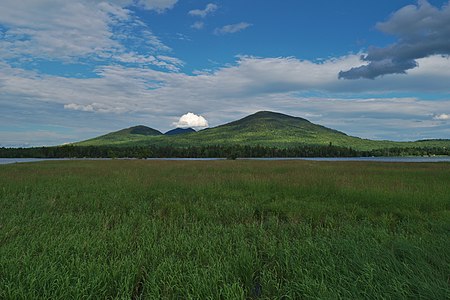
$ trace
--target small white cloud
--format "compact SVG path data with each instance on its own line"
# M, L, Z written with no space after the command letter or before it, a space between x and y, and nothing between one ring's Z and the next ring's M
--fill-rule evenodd
M450 114L436 114L438 115L434 115L433 119L436 120L450 120Z
M183 66L184 64L185 63L181 60L177 58L163 55L158 55L157 57L159 60L167 62L177 66Z
M204 128L209 126L207 120L203 117L190 112L186 114L182 116L181 116L178 122L173 123L173 125L179 128L187 128L191 127L196 128Z
M218 8L218 6L216 4L210 3L208 4L207 4L206 8L202 10L198 9L192 10L187 13L191 16L192 16L204 18L208 15L214 13Z
M151 65L171 71L176 72L180 71L180 67L184 66L184 62L174 57L167 56L163 55L157 55L156 57L152 55L147 56L139 54L132 52L114 56L113 58L118 61L124 63L136 64L141 65Z
M191 25L191 28L199 30L204 28L204 22L198 21L196 22L195 23Z
M89 104L90 105L82 105L74 103L69 103L71 104L66 104L64 105L64 109L71 110L75 110L89 112L93 112L94 110L93 106Z
M244 22L239 23L227 25L226 25L220 28L216 28L214 31L214 34L218 35L229 34L235 33L243 30L251 26L252 26L252 24Z
M127 111L127 109L122 107L117 107L109 106L102 104L98 103L94 103L85 105L81 104L72 103L68 104L65 104L63 109L81 111L85 112L89 112L110 113L116 113L118 114L123 113Z
M306 113L303 115L307 118L320 118L324 116L322 114L314 113Z
M183 41L192 41L190 37L186 35L181 33L177 33L176 35L178 40Z

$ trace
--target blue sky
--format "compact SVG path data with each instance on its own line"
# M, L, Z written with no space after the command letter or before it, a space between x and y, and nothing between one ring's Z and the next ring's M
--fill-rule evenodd
M27 146L56 145L85 139L126 127L141 124L165 131L177 126L214 126L237 119L260 110L271 110L306 118L314 122L357 136L374 139L411 140L434 138L450 138L450 14L449 1L380 1L288 0L284 1L264 0L195 1L191 0L31 0L15 1L5 0L0 11L0 146Z

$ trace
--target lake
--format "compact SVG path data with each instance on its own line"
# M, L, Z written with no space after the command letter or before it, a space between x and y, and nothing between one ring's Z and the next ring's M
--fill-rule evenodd
M44 159L26 158L0 158L0 165L3 164L19 163L26 162L34 162L41 161Z
M324 158L320 157L314 158L238 158L238 160L262 160L266 161L293 160L323 161L350 161L377 162L413 162L417 163L446 162L450 162L450 156L443 157L338 157ZM70 158L54 159L26 158L0 158L0 164L23 163L46 161L75 160L109 160L109 158L80 158L74 159ZM182 161L201 161L226 160L223 158L150 158L146 160Z
M21 163L37 162L42 161L56 161L75 160L109 160L109 158L59 158L53 159L31 158L0 158L0 165L4 164Z

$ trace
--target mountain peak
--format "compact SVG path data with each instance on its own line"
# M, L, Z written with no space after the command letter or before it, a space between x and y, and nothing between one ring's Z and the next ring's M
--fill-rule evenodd
M308 120L298 117L296 117L292 116L277 112L269 111L259 111L255 113L248 116L242 119L251 118L264 118L283 119L292 119L301 120L309 122Z
M170 130L165 133L165 135L174 135L185 134L189 133L196 132L194 129L190 128L177 128Z
M138 135L159 135L163 134L159 131L155 129L142 125L138 125L136 126L131 127L115 132L118 133L122 133Z
M161 133L159 131L149 127L142 125L137 125L123 130L131 134L146 135L160 135Z
M240 119L221 126L236 126L246 130L256 131L277 128L282 128L288 126L297 126L300 124L304 124L313 125L307 120L302 118L290 116L285 114L269 111L260 111Z
M143 137L144 138L148 136L158 136L163 134L159 131L154 129L143 125L138 125L113 132L91 139L77 143L75 144L82 145L98 145L113 144L125 140L129 140L131 136L134 139Z

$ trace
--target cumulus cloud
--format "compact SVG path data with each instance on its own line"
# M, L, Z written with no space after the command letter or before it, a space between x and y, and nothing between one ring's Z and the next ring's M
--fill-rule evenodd
M450 114L445 114L446 113L442 114L438 114L434 115L433 119L436 120L450 120Z
M178 122L173 123L173 125L179 128L190 128L188 127L197 128L205 128L209 126L207 120L203 117L190 112L180 117Z
M222 26L224 27L217 28L214 30L214 34L219 35L230 34L238 32L243 30L253 25L245 22L241 22L239 23L233 24Z
M197 9L189 11L188 13L191 17L192 16L204 18L209 15L212 14L216 11L217 11L218 7L216 4L210 3L202 10L198 9Z
M450 55L450 2L444 5L440 9L431 5L427 0L419 0L417 5L409 5L402 8L396 12L385 22L378 23L376 27L383 32L397 37L399 41L385 48L372 47L368 49L368 53L362 56L363 64L346 71L339 72L339 78L348 79L354 79L363 78L374 79L380 76L391 74L405 74L407 70L415 69L418 65L417 60L434 55Z

